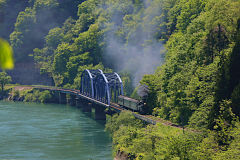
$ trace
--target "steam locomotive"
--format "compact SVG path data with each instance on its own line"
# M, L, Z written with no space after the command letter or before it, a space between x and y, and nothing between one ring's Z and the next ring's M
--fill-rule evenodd
M119 97L118 95L118 103L121 107L131 110L135 112L139 112L143 114L147 113L148 111L147 104L146 106L147 101L147 97L148 97L149 90L147 85L143 85L139 86L139 87L137 92L140 97L141 97L141 100L138 100L134 99L124 96L120 95Z

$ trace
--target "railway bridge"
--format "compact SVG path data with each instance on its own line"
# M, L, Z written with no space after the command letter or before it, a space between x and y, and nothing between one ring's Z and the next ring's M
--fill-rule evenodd
M80 90L74 89L67 89L63 88L49 87L34 86L32 87L41 90L48 90L52 92L58 100L57 101L62 104L66 104L67 103L71 105L75 105L81 107L84 112L91 112L93 107L95 110L95 119L102 120L106 120L106 113L112 114L113 113L119 113L125 109L118 105L118 96L123 94L123 83L120 76L116 72L110 73L103 73L103 71L99 69L95 70L89 70L87 69L82 72ZM144 121L148 123L155 124L157 123L155 121L143 115L132 112L135 117ZM105 111L108 110L108 112Z

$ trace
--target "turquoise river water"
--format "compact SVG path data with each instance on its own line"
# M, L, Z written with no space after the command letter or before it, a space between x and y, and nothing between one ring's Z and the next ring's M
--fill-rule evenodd
M83 113L77 108L64 105L50 104L44 104L4 102L0 102L0 160L112 160L112 152L111 139L108 133L104 132L104 125L101 121L96 121L90 116Z

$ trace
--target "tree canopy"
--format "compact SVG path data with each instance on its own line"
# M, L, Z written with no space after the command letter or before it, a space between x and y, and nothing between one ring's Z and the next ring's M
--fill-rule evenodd
M11 77L6 74L8 73L4 72L0 72L0 78L1 90L4 91L4 86L9 83L11 82Z

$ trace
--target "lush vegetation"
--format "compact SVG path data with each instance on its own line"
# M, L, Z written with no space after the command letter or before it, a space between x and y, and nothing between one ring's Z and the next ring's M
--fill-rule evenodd
M37 102L44 103L51 102L52 100L52 96L50 92L48 90L40 92L39 90L32 90L34 91L29 91L24 94L24 102Z
M211 134L205 139L199 139L201 143L210 143L216 146L207 146L207 144L203 144L209 156L203 158L205 154L195 157L184 157L178 156L179 159L222 159L221 155L226 159L235 159L239 152L239 144L235 143L239 136L234 137L232 133L240 132L238 128L239 124L238 120L240 115L239 104L240 95L239 92L240 78L239 63L239 55L240 47L239 43L240 27L240 8L239 10L240 1L214 0L180 0L176 1L163 0L149 1L148 9L153 12L156 8L163 12L154 17L152 23L161 22L157 25L159 30L155 31L158 40L165 40L166 53L164 65L158 68L154 75L146 75L140 83L149 85L150 92L147 104L154 108L152 113L155 115L182 125L187 125L198 130L211 129ZM126 149L118 147L128 153L134 153L134 151L130 151ZM236 148L231 152L233 144ZM125 129L127 134L132 132ZM209 139L212 142L204 142ZM125 146L122 142L119 146ZM187 149L194 148L193 145ZM120 139L116 136L115 139Z
M235 61L239 61L239 52L240 18L239 1L228 1L222 0L218 1L210 0L193 0L189 1L179 0L168 12L168 23L174 26L174 31L170 36L166 44L167 51L166 56L166 63L158 69L154 75L144 77L142 81L150 86L153 96L151 100L155 106L160 106L155 109L155 113L161 117L186 125L189 124L194 127L213 127L216 123L216 118L220 117L221 108L226 111L229 106L235 115L239 115L239 103L235 100L240 98L238 92L240 83L238 65ZM232 117L225 117L228 124L231 124ZM178 13L172 14L173 10Z
M9 86L9 87L11 91L11 97L10 95L9 100L16 101L30 102L47 103L54 103L56 101L56 97L54 97L54 94L47 90L43 91L42 91L38 89L24 88L24 86L22 86L19 88L18 88L19 86L17 85L15 86Z
M121 116L112 118L112 122L117 124L108 127L112 132L116 150L124 151L136 158L145 159L239 159L239 148L240 84L240 0L105 0L68 0L64 1L58 0L26 0L21 2L14 0L0 0L0 33L5 39L9 39L15 52L16 62L34 61L42 74L47 74L53 78L56 86L79 88L81 72L85 69L95 69L99 68L107 72L118 69L121 73L127 95L137 95L133 90L134 76L145 68L136 62L143 60L138 57L144 57L148 63L152 63L155 57L149 60L145 57L152 57L152 52L165 53L165 62L151 75L145 75L140 82L149 86L148 105L154 115L181 125L191 127L197 130L204 130L202 135L192 133L186 135L179 132L175 135L167 134L162 132L177 132L166 129L160 130L165 126L145 126L133 119L130 124L131 117L122 127L113 128L120 125ZM144 144L149 147L144 150L138 148L136 144ZM40 93L35 93L28 98L33 99ZM129 63L121 63L120 58ZM119 62L125 66L119 68ZM9 14L9 10L14 10Z
M232 142L227 146L220 145L218 142L219 138L219 132L212 131L208 130L203 132L186 130L183 133L182 129L163 125L159 123L156 126L143 124L140 120L135 119L133 115L129 112L123 112L119 115L115 115L109 118L105 128L112 134L113 138L114 150L114 154L119 153L125 153L130 159L145 160L170 160L191 160L195 159L200 160L222 160L229 159L234 160L240 158L239 154L240 150L239 137L240 129L239 123L236 123L236 127L232 130L228 134Z
M4 72L0 72L0 81L1 89L2 93L4 90L4 86L9 83L11 82L11 77L6 74L8 73Z

